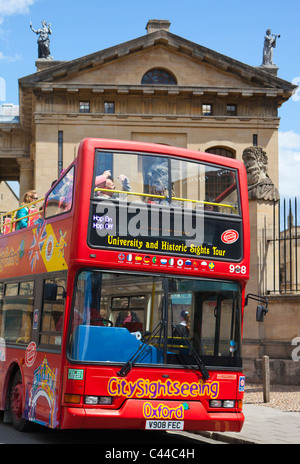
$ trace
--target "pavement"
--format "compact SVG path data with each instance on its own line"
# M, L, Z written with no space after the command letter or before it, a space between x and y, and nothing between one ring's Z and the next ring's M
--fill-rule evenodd
M244 404L243 410L245 417L244 425L241 432L200 432L201 435L226 443L233 444L300 444L300 412L295 412L285 411L263 406L251 404Z

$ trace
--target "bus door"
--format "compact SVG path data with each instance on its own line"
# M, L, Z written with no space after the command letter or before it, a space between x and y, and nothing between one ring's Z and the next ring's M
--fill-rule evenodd
M25 418L53 428L57 425L56 411L58 410L58 404L60 400L59 375L61 363L61 352L62 336L66 291L66 272L63 272L50 275L39 276L36 280L35 295L32 318L32 334L26 348L24 369L25 389Z

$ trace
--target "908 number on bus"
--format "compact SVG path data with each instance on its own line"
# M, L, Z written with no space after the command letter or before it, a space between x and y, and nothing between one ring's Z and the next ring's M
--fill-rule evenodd
M246 274L247 270L246 266L242 265L243 266L237 265L232 264L230 265L229 266L229 272L232 273L242 274Z

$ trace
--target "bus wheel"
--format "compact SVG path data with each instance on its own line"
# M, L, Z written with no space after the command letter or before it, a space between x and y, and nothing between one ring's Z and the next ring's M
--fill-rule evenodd
M17 371L12 384L12 388L10 394L9 405L11 413L12 418L12 422L15 429L21 432L28 432L31 428L31 423L23 418L23 388L21 372Z

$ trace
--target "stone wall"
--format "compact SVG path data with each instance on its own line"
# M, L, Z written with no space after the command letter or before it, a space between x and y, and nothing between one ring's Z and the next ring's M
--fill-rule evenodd
M262 356L267 355L270 359L270 367L271 383L275 384L300 385L300 295L278 295L276 296L269 296L269 311L262 323L257 323L257 332L259 336L256 338L245 338L243 343L244 347L243 351L244 355L244 369L246 376L247 382L262 383ZM255 357L249 354L257 353ZM255 318L253 312L251 317Z

